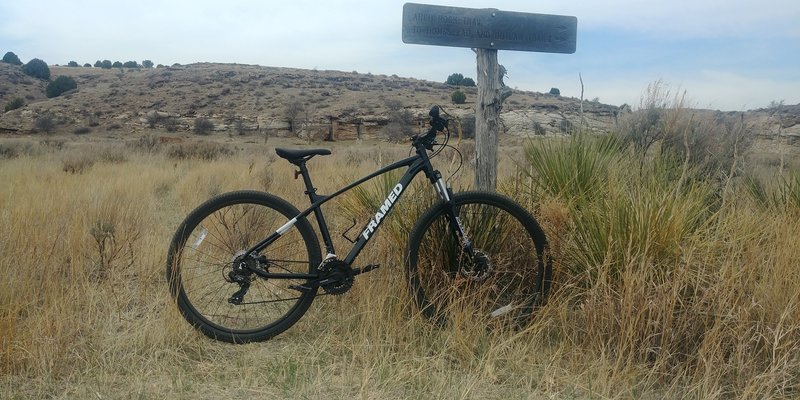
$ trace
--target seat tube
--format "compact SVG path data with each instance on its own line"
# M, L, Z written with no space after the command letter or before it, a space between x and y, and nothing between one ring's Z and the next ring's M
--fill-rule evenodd
M321 207L317 206L313 211L328 255L336 255L335 250ZM313 204L320 200L324 199L325 196L316 195L316 189L313 185L305 162L303 162L298 165L299 169L299 174L302 176L304 184L306 188L305 194L309 197L311 204Z

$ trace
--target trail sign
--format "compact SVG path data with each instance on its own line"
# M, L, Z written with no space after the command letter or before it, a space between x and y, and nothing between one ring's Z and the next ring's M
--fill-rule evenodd
M476 9L408 3L403 6L402 39L404 43L502 50L511 50L570 54L576 52L577 18L572 16L553 15L502 11L495 9Z
M577 17L500 11L496 9L475 9L408 3L403 6L402 39L403 43L473 48L476 54L478 91L475 106L475 187L480 190L496 190L497 153L498 139L502 124L500 117L503 102L513 92L502 82L507 70L498 64L497 56L498 50L511 50L571 54L576 51Z

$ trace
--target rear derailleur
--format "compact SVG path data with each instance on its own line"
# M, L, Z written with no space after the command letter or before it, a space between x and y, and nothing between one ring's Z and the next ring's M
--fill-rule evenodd
M231 263L231 269L226 275L223 271L223 276L226 281L230 283L237 283L240 289L233 294L228 300L229 303L236 305L242 304L243 300L251 285L251 278L254 269L266 270L267 260L265 256L252 253L248 257L244 257L244 252L239 252Z

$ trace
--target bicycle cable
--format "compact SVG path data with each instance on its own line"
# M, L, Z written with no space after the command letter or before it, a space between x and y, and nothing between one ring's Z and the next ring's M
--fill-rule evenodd
M455 147L449 144L451 133L449 129L449 123L445 125L444 134L445 132L445 138L443 143L434 142L434 145L438 145L440 147L430 155L431 159L438 155L447 147L453 149L458 156L458 166L455 171L450 174L446 180L448 182L453 179L463 166L463 154ZM459 143L461 139L461 131L460 120L456 117L450 114L440 105L436 105L442 113L443 113L448 117L447 121L455 121L458 133L459 133ZM455 161L455 156L451 163L451 167Z

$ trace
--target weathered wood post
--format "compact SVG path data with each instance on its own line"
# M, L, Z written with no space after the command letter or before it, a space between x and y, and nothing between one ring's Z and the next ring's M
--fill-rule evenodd
M557 53L574 53L576 48L577 18L569 16L508 12L495 9L474 9L406 3L403 9L402 40L406 43L474 48L477 56L477 73L478 97L476 101L476 188L483 190L492 190L496 189L497 147L502 125L500 114L503 101L512 94L502 81L505 71L498 63L497 54L499 49Z
M476 168L475 175L475 187L479 190L495 191L496 187L497 150L502 124L500 117L503 102L511 95L511 90L505 86L502 80L504 73L504 68L498 64L497 50L491 49L475 49L477 61L477 76L478 96L475 107L476 116L475 155Z

